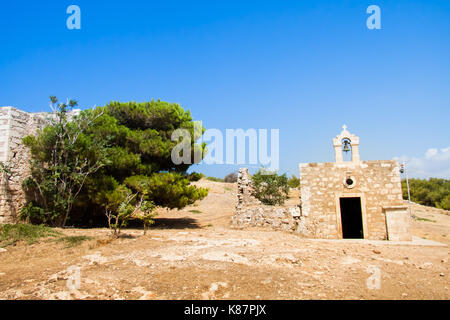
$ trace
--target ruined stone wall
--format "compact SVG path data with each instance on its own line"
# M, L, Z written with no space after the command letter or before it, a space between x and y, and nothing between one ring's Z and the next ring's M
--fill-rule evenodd
M281 206L271 206L262 204L253 194L254 190L250 174L246 168L239 169L237 184L238 184L238 202L236 206L236 212L232 219L232 226L240 228L247 227L268 227L276 230L295 231L298 229L298 224L300 217L300 211L299 207L293 207L289 208Z
M2 171L0 179L0 223L8 223L15 222L19 213L25 202L24 195L21 186L23 180L28 176L30 171L29 164L29 151L21 143L21 139L27 135L34 134L47 123L44 114L30 113L25 112L12 107L0 107L0 161L8 166L11 171L10 175Z
M320 238L342 238L342 231L339 200L340 197L361 197L361 204L362 210L364 239L387 239L386 216L384 208L399 206L403 205L400 174L397 161L388 160L386 161L372 161L329 163L314 163L300 164L300 175L302 207L301 214L306 220L306 231L309 236ZM345 184L349 177L355 182L351 185Z
M383 207L383 211L386 216L386 223L388 238L388 240L401 241L411 241L412 237L410 229L410 217L407 206L393 206L391 207Z
M240 211L248 207L262 205L262 204L254 195L254 190L252 180L247 168L241 168L238 172L237 184L238 188L238 195L237 193L238 201L236 207L236 211Z

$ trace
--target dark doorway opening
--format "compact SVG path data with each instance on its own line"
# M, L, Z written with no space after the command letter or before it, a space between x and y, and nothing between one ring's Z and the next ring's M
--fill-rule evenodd
M351 239L360 238L364 238L363 229L362 215L361 204L361 198L357 197L350 198L340 198L341 219L342 227L343 238L353 238Z

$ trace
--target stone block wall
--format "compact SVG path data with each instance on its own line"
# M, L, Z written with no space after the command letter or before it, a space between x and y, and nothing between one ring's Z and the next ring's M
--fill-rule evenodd
M404 206L383 207L383 210L386 216L386 223L388 236L388 240L401 241L411 241L412 239L409 220L410 220L410 215L408 209L408 207L403 205Z
M270 226L275 229L293 230L307 237L327 239L358 238L381 240L411 240L410 229L410 218L403 204L401 181L398 161L390 160L361 161L359 154L359 137L350 133L345 124L341 133L333 139L333 144L336 162L328 163L310 163L300 164L300 194L299 205L293 208L264 206L254 197L251 179L247 169L240 169L238 179L238 202L235 214L232 219L232 224L236 226ZM351 151L351 161L344 161L343 151Z
M29 113L19 110L13 107L0 107L0 161L8 166L11 171L11 176L2 171L0 179L0 223L11 223L16 221L18 214L23 206L25 201L24 194L21 187L22 181L28 176L30 171L29 164L29 151L21 143L21 139L26 136L31 134L35 134L38 130L43 128L47 122L45 114Z
M280 206L271 206L262 204L254 195L254 190L250 174L246 168L239 169L237 184L238 184L238 202L236 206L236 211L232 218L231 225L238 228L251 227L268 227L276 230L297 231L300 219L300 210L298 206L292 207L291 208Z
M238 195L237 193L238 201L236 207L236 211L240 211L248 207L262 205L262 204L254 195L254 190L252 180L247 168L241 168L238 172L237 184L238 188Z
M320 238L342 238L342 231L339 200L342 197L361 197L364 238L369 239L387 239L386 216L383 207L401 206L403 202L398 161L387 160L385 161L366 161L331 163L314 163L300 164L300 180L302 216L306 219L306 225L310 236ZM350 186L346 182L349 177L354 183Z

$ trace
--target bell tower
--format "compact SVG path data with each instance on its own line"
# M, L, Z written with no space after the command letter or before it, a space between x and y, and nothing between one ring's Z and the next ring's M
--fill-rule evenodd
M339 163L344 162L343 157L343 152L351 152L351 162L360 162L359 149L359 137L349 132L346 125L343 125L343 129L341 133L333 139L333 143L335 154L335 161Z

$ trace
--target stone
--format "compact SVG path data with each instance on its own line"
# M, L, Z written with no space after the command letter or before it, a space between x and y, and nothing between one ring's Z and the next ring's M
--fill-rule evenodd
M10 106L6 107L0 107L0 161L8 165L11 169L12 174L8 176L4 172L0 178L0 223L13 223L17 221L18 214L25 203L25 196L21 186L23 181L30 173L29 163L30 157L29 151L21 142L22 138L28 135L34 135L46 125L52 116L52 113L29 113ZM78 114L81 110L74 110L69 113L69 117Z
M298 207L290 208L287 209L279 206L273 206L263 205L254 195L254 190L252 180L247 168L239 169L237 182L238 186L238 200L235 213L231 219L232 226L240 228L247 227L252 227L267 226L273 229L278 230L294 231L296 228L296 224L294 220L294 215L297 219L300 215L300 211Z
M295 218L300 217L300 211L299 207L295 207L293 208L289 208L289 212L292 217Z
M271 227L276 230L294 231L306 237L332 239L339 239L344 237L342 226L341 199L350 198L359 198L361 209L361 234L365 239L382 240L407 241L412 240L410 229L410 218L403 203L398 161L392 160L361 161L359 154L359 137L349 132L345 125L342 132L333 140L335 154L335 162L325 163L305 163L299 164L300 176L300 198L296 206L287 207L265 206L254 197L254 191L251 178L247 168L239 168L238 181L238 200L235 214L232 218L232 225L239 228L259 226ZM346 139L351 147L352 161L344 161L342 153L342 141Z
M317 237L334 238L343 238L341 219L340 199L350 197L360 198L361 204L361 218L363 235L365 239L411 241L408 218L403 213L405 208L400 208L403 204L400 183L391 183L395 181L400 181L400 174L397 161L389 160L361 161L359 157L359 138L345 129L332 141L335 148L335 162L318 164L304 163L299 165L300 175L300 187L302 203L301 215L307 217L307 224ZM342 139L349 139L352 150L352 161L343 161L342 152ZM350 184L346 182L350 178L354 182ZM320 186L326 178L327 184ZM389 210L389 217L387 222L386 214ZM388 208L399 207L393 211ZM313 228L314 221L319 222Z

